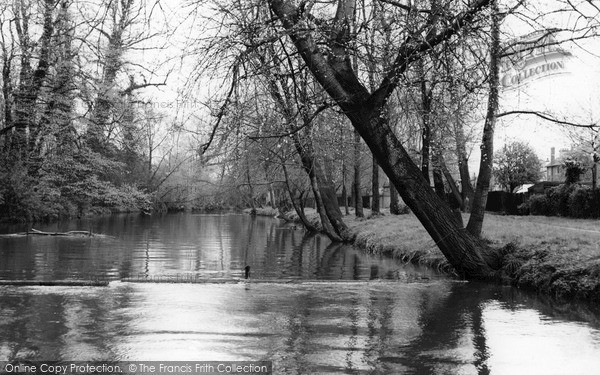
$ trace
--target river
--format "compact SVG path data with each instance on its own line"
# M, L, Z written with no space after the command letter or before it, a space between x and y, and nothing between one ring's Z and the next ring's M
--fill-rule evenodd
M349 245L332 245L323 235L307 235L303 230L270 218L232 214L216 215L173 214L149 217L126 215L62 222L35 228L50 231L86 230L107 235L102 237L0 237L0 280L110 280L106 287L24 286L0 286L0 361L35 360L125 360L272 361L274 374L589 374L600 370L600 313L592 306L581 304L563 304L506 286L463 282L427 269L401 264L386 258L368 256ZM0 230L1 234L26 229L4 226ZM251 266L249 282L243 279L243 267Z

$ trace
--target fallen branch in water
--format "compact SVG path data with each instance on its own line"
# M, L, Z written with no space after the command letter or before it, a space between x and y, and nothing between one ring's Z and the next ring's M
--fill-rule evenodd
M80 237L84 236L91 237L110 237L105 235L93 233L91 230L87 231L83 231L77 230L79 231L57 232L46 232L34 229L29 230L31 231L6 234L0 234L0 237L31 236L29 235L38 236L53 236L76 237Z
M32 228L32 229L25 234L30 235L34 235L55 236L79 236L84 235L91 236L94 234L90 231L79 231L57 232L45 232L37 230Z
M71 287L76 286L108 286L110 281L104 280L0 280L0 286L67 286Z

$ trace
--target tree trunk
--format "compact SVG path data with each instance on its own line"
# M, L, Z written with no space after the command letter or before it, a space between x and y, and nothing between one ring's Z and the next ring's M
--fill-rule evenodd
M465 138L463 126L460 119L458 114L455 123L455 129L456 149L458 161L458 166L460 177L462 203L460 208L464 211L470 210L470 206L473 200L474 191L470 179L470 175L468 163L468 159L466 149L466 138Z
M326 214L335 230L336 234L340 237L342 241L349 241L351 237L351 233L346 225L343 221L343 217L338 203L336 191L331 179L327 176L323 167L318 160L314 159L313 162L313 170L316 176L319 185L322 201Z
M592 189L594 192L597 188L597 170L598 160L595 160L598 158L595 153L593 157L592 174Z
M342 153L341 157L342 161L342 199L344 203L345 215L349 215L348 196L346 184L346 179L347 173L345 155L345 147L342 148ZM343 127L339 127L341 128L341 137L340 142L343 146L344 144L344 136L343 138L344 131Z
M372 199L371 206L372 214L375 215L380 214L380 205L379 182L379 165L378 165L375 157L373 157L372 172Z
M473 200L472 202L471 215L467 226L467 230L476 237L480 237L482 229L490 182L492 176L493 158L493 142L499 96L499 57L500 49L499 20L500 16L498 8L497 0L492 0L491 5L492 11L490 57L490 68L488 105L482 138L480 168Z
M377 109L371 109L368 113L363 106L356 108L344 108L345 112L349 114L353 124L378 160L379 164L393 183L405 202L417 217L440 249L459 274L474 278L488 278L493 276L493 268L499 266L495 254L488 249L482 241L466 232L446 203L439 198L430 188L422 173L411 160L409 155L399 141L393 134L385 118L381 118Z
M312 190L315 201L316 208L319 215L321 221L322 231L329 237L331 241L336 242L343 242L342 238L337 234L327 214L326 210L321 193L320 187L315 173L312 169L308 172Z
M343 176L342 195L342 199L344 203L345 215L349 215L348 195L345 180L345 168L343 168Z
M424 71L423 61L419 59L419 64L418 69L421 81L420 83L422 106L422 113L421 111L423 129L422 127L421 169L422 173L429 184L430 182L429 168L430 162L430 154L432 133L431 124L431 113L432 91L427 88L426 79Z
M304 227L310 232L317 232L317 230L308 220L304 212L303 207L301 200L302 200L302 196L299 197L299 201L297 201L291 188L289 181L289 175L286 168L285 163L282 163L282 167L284 174L285 181L287 190L293 207Z
M54 31L53 12L56 6L55 0L44 0L43 31L39 43L40 49L37 68L33 72L30 61L33 45L29 39L27 23L30 19L17 17L16 24L23 22L24 27L18 26L17 31L19 35L21 51L21 68L19 76L19 86L14 96L14 106L15 114L14 123L15 129L11 147L23 161L29 152L35 148L38 132L36 117L37 111L36 104L50 65L50 55L52 35ZM25 15L26 11L22 11L20 15ZM23 2L19 6L24 7Z
M296 150L300 157L302 166L308 175L313 193L316 207L320 217L323 231L332 241L339 242L350 240L350 234L348 229L343 222L341 212L337 203L337 197L331 183L327 179L323 170L315 156L309 134L307 134L306 144L302 145L297 131L292 136Z
M256 209L254 197L254 190L251 182L250 171L249 162L247 158L246 161L246 176L248 187L249 200L251 207L251 214L254 215L256 214Z
M92 118L87 131L87 140L88 144L93 151L100 152L105 151L104 132L110 117L112 108L114 104L114 91L116 83L117 74L123 66L122 57L125 51L123 37L128 26L132 24L130 16L134 0L123 0L112 5L113 21L113 28L107 37L108 43L104 56L103 67L103 76L99 86L99 90L95 100ZM119 14L118 9L120 3L122 7Z
M455 199L461 209L463 205L462 196L454 179L448 169L443 158L441 158L440 162L443 173Z
M361 143L360 134L355 129L354 134L354 179L353 188L354 200L355 216L360 218L364 217L362 195L361 188L360 165L360 151Z
M389 184L390 194L390 213L394 215L399 215L400 213L400 207L398 193L392 182L390 180Z
M269 0L270 7L282 23L309 69L321 86L341 108L375 156L380 166L396 187L405 202L412 210L442 252L458 273L470 278L490 278L495 276L494 270L499 267L495 254L488 249L482 241L464 230L449 208L430 188L422 173L393 132L383 111L386 100L400 81L398 77L404 72L409 64L419 58L421 52L429 49L454 35L488 4L488 0L482 0L470 3L467 9L444 31L434 35L426 35L423 42L410 41L400 46L392 67L378 88L372 94L362 85L350 63L350 49L340 48L347 45L347 41L341 38L340 28L349 31L348 22L332 23L331 40L330 53L323 54L307 27L303 13L292 2L285 0Z
M447 201L446 197L444 184L443 179L443 173L440 159L442 155L439 155L440 151L436 149L433 152L432 156L433 172L434 189L436 193L442 200Z

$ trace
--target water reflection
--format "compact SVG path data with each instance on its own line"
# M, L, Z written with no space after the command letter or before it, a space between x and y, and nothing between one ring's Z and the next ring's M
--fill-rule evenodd
M241 278L246 264L251 266L253 279L365 279L411 277L409 269L400 269L394 261L366 257L358 250L348 246L334 245L323 236L309 234L273 219L261 217L253 218L243 215L169 215L150 217L116 215L87 222L77 221L55 224L40 229L50 231L87 230L112 236L108 238L23 237L19 238L0 238L0 279L63 279L106 278L113 280L131 277L148 278L179 275L190 280L197 278Z
M367 257L351 247L332 244L322 236L310 236L269 219L234 216L195 217L186 214L148 219L113 218L95 223L95 230L113 235L112 239L78 239L38 238L0 239L0 275L4 278L58 278L97 273L114 279L107 288L27 287L0 287L0 360L271 360L277 374L331 373L338 374L584 374L600 366L600 314L588 306L558 304L509 287L455 281L385 259ZM136 274L149 275L180 273L216 277L240 277L243 264L253 265L252 277L262 283L214 284L156 284L119 282L115 279Z
M565 321L545 314L530 303L532 296L497 286L451 283L443 281L408 283L386 281L364 282L307 282L292 284L269 283L224 285L218 284L135 284L115 282L107 288L0 287L0 360L30 359L129 360L273 360L277 374L293 374L314 372L335 373L462 374L502 374L507 373L582 374L600 365L600 333L593 323Z

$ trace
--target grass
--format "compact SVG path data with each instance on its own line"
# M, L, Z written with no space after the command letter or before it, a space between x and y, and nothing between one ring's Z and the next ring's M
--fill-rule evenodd
M532 289L560 298L600 301L600 220L588 220L553 217L527 216L501 216L488 213L484 222L483 237L503 254L503 264L502 275L503 281L524 288ZM406 261L436 268L452 274L452 268L413 214L391 215L387 213L369 218L371 212L365 209L365 219L359 219L352 214L345 217L345 222L356 235L354 244L371 253L385 255ZM307 208L306 213L309 220L318 222L318 216L315 211ZM464 222L468 222L468 215L464 215Z
M600 221L551 217L524 216L520 217L488 215L485 222L483 235L498 244L507 244L504 259L506 278L513 284L526 288L533 289L561 298L573 298L600 301Z

